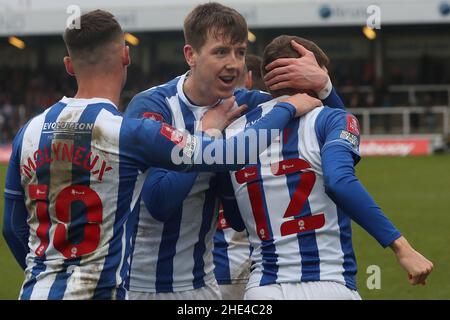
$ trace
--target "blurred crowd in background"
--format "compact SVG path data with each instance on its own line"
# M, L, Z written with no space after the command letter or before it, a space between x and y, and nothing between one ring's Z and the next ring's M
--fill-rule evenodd
M365 63L356 68L339 65L332 65L330 70L333 82L348 109L349 108L391 107L396 106L419 106L430 107L436 105L449 105L447 93L425 92L415 95L415 99L411 100L411 96L404 92L391 92L388 86L397 85L427 85L450 84L449 76L444 73L438 65L432 65L424 55L418 67L412 68L410 72L394 68L390 70L389 77L379 80L375 80L374 66L370 63ZM41 112L64 96L73 96L76 91L75 79L68 75L61 63L61 67L47 67L35 70L13 67L0 67L0 145L10 143L19 128L33 116ZM122 112L130 100L137 92L162 83L187 70L187 66L160 65L146 75L137 65L129 67L128 80L122 96L122 100L119 108Z

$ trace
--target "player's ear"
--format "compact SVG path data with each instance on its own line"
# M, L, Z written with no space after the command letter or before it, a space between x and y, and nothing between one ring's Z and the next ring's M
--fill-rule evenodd
M124 66L129 66L131 63L131 59L129 50L129 46L124 46L122 53L122 62Z
M63 60L66 70L67 73L72 76L75 76L75 74L72 61L70 57L71 56L65 56Z
M246 89L251 90L253 87L253 83L252 72L253 71L249 70L246 75L246 79L245 80L244 85Z
M187 44L183 47L183 50L185 58L185 59L188 65L191 67L195 66L196 62L196 53L194 49L191 45Z

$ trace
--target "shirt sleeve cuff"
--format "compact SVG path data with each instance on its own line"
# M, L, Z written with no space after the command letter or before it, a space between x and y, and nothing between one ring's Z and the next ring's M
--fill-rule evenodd
M330 94L332 90L332 83L330 78L328 76L328 80L326 84L317 94L319 99L322 100L326 99Z

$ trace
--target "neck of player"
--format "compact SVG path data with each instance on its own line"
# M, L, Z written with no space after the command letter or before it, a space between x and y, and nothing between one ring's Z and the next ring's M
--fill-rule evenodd
M210 106L215 105L220 98L210 96L211 92L202 92L201 88L196 85L196 81L192 75L189 75L186 79L183 84L183 91L186 96L191 102L197 106Z
M75 98L84 99L100 98L107 99L114 103L118 108L120 100L120 94L122 89L122 85L119 80L113 81L109 75L104 77L92 77L77 78L78 88Z

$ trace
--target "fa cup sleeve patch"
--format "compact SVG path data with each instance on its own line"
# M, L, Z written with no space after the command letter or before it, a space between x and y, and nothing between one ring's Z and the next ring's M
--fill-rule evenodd
M143 118L146 118L161 122L164 122L164 120L163 116L157 113L151 112L144 112L143 114Z
M171 141L181 148L183 148L186 144L187 137L188 135L165 123L163 123L160 130L160 133L169 140Z
M351 115L347 115L347 119L346 117L347 123L347 131L352 134L358 136L360 135L359 125L358 121L355 116Z
M194 155L196 149L199 144L198 138L193 135L183 132L163 122L161 127L160 132L164 137L171 141L183 150L183 154L191 159Z

